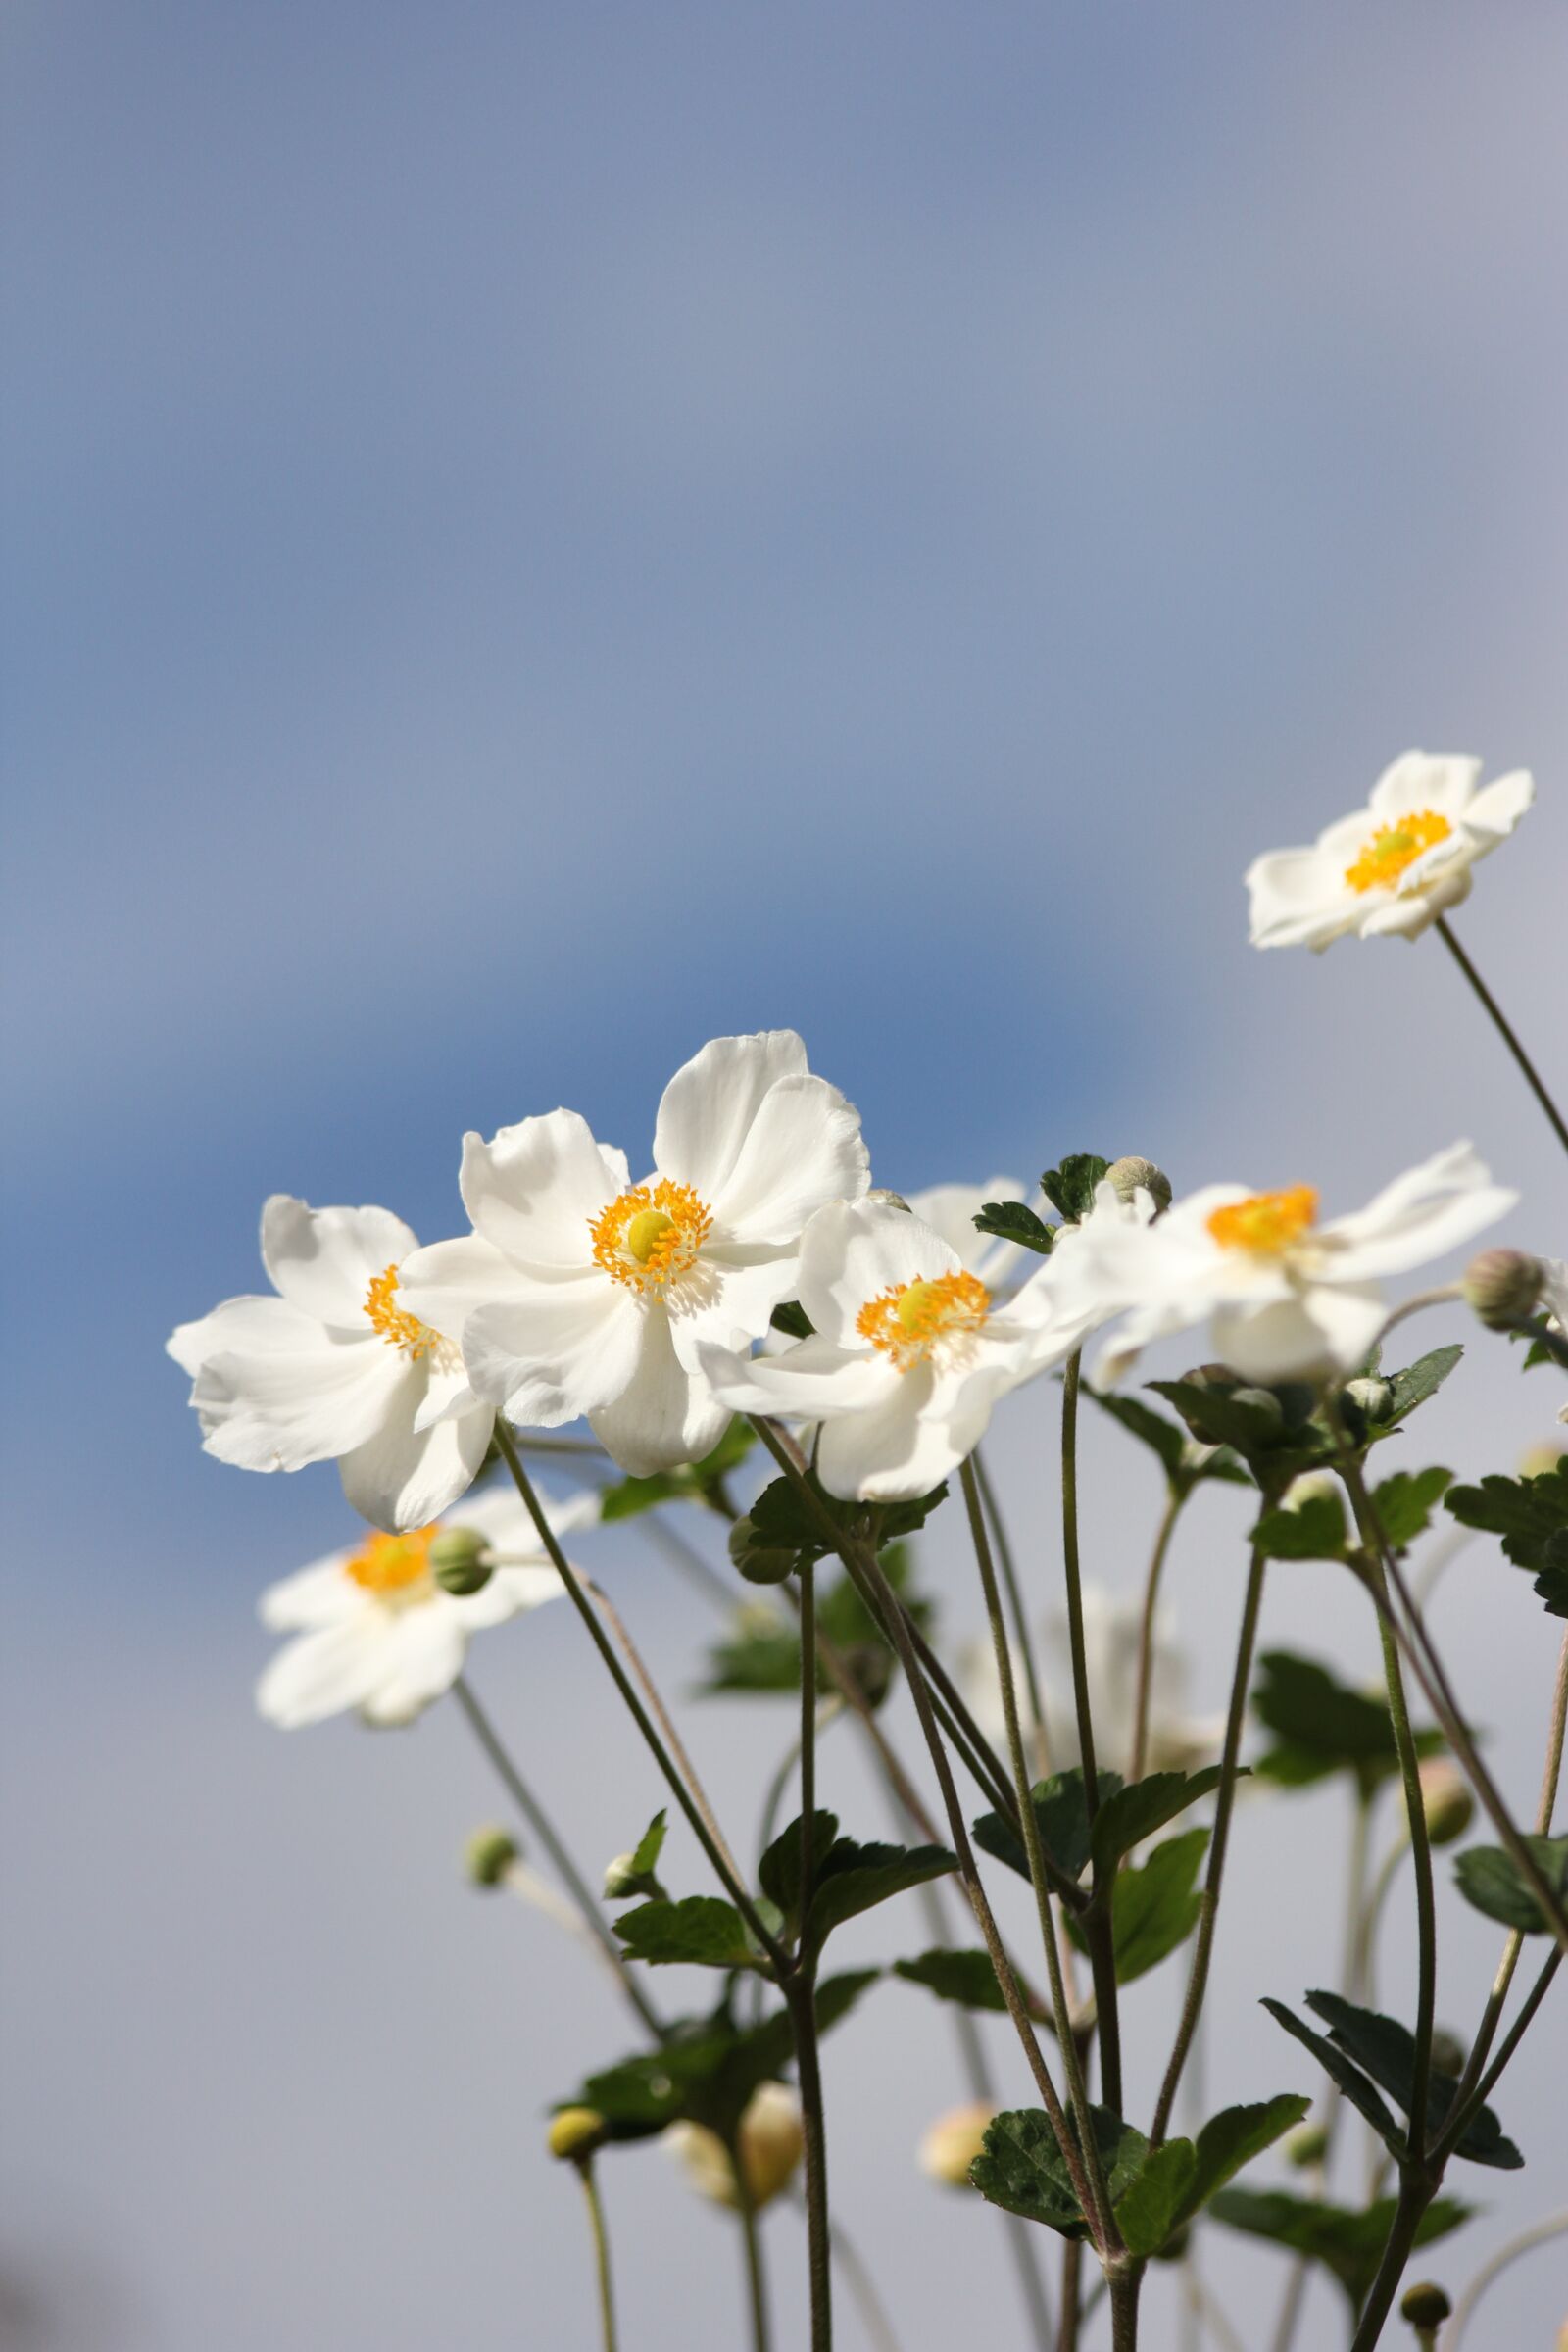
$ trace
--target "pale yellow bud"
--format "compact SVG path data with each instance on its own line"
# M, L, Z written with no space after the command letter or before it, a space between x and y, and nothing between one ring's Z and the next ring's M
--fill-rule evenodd
M1547 1441L1530 1446L1519 1459L1517 1469L1519 1477L1535 1477L1554 1474L1565 1450L1560 1445Z
M960 2188L969 2185L969 2167L982 2152L985 2132L998 2111L990 2102L977 2101L955 2108L937 2119L922 2136L917 2147L920 2169L934 2179Z
M603 2143L607 2133L605 2118L595 2110L574 2105L561 2110L552 2117L547 2135L547 2143L551 2154L559 2160L585 2163Z
M740 2158L753 2208L760 2211L787 2186L801 2162L805 2142L798 2094L780 2082L764 2082L754 2092L740 2124ZM681 2162L691 2186L704 2196L732 2210L738 2207L737 2181L728 2149L715 2132L695 2123L680 2122L667 2129L665 2142Z
M1474 1800L1468 1784L1456 1766L1442 1756L1425 1759L1418 1768L1423 1807L1429 1838L1435 1846L1446 1845L1463 1836L1474 1815Z

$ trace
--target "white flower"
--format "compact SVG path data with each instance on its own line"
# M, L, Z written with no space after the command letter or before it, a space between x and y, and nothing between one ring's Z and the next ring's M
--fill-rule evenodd
M318 1210L279 1194L263 1207L261 1256L279 1297L247 1296L226 1300L203 1319L176 1328L167 1349L194 1380L190 1400L199 1416L205 1449L226 1462L257 1471L290 1470L337 1457L346 1497L361 1515L390 1532L424 1525L469 1486L490 1444L494 1412L474 1400L453 1342L410 1311L402 1281L404 1263L418 1245L409 1226L383 1208L336 1206Z
M879 1202L832 1204L814 1216L801 1243L798 1297L815 1331L780 1355L747 1359L731 1348L706 1345L701 1356L717 1396L733 1410L781 1416L822 1425L815 1465L826 1491L845 1499L887 1500L918 1496L941 1483L976 1445L1001 1395L1069 1354L1089 1326L1080 1316L1062 1314L1049 1282L1052 1260L1004 1307L996 1307L984 1283L961 1267L956 1251L917 1216Z
M907 1195L908 1208L943 1239L956 1254L963 1271L977 1276L995 1294L1034 1267L1034 1255L1016 1244L977 1230L974 1217L990 1202L1024 1201L1024 1187L1015 1179L998 1175L981 1187L951 1183L932 1187Z
M1517 1195L1495 1186L1468 1144L1459 1143L1391 1184L1360 1211L1319 1226L1316 1190L1307 1185L1256 1195L1236 1184L1204 1187L1148 1225L1092 1222L1081 1230L1070 1266L1080 1293L1108 1312L1131 1310L1095 1368L1098 1386L1116 1381L1151 1341L1210 1318L1213 1355L1246 1379L1265 1383L1352 1371L1365 1360L1385 1320L1379 1278L1410 1269L1459 1246L1513 1205Z
M1262 948L1302 945L1320 951L1347 933L1414 936L1469 894L1472 866L1510 834L1535 798L1530 772L1513 771L1479 790L1480 760L1411 751L1395 760L1374 785L1367 808L1327 827L1314 846L1269 853L1254 861L1246 878L1250 897L1251 944Z
M519 1497L509 1490L472 1495L445 1520L396 1536L369 1530L361 1544L333 1553L271 1586L261 1597L260 1618L270 1629L298 1636L279 1650L260 1680L256 1696L262 1716L282 1728L297 1728L352 1708L376 1725L406 1724L449 1689L462 1670L469 1636L560 1595L564 1587ZM442 1590L429 1569L429 1546L443 1525L475 1529L509 1564L497 1566L480 1592L459 1598ZM546 1514L558 1535L597 1515L597 1497L582 1496Z
M586 1414L596 1435L622 1469L643 1476L702 1457L719 1439L728 1418L699 1368L699 1345L744 1346L767 1330L773 1306L794 1294L800 1233L823 1202L863 1194L869 1177L858 1114L837 1090L809 1072L800 1037L784 1031L711 1041L669 1081L658 1113L651 1177L632 1187L624 1154L598 1144L579 1115L561 1109L501 1130L489 1144L471 1132L465 1140L461 1187L474 1234L421 1250L402 1275L414 1312L460 1337L472 1388L519 1424L551 1428Z
M1086 1672L1098 1766L1125 1772L1129 1770L1134 1733L1142 1606L1139 1596L1117 1597L1102 1588L1087 1584L1082 1592ZM1224 1717L1193 1717L1187 1710L1190 1661L1174 1636L1168 1611L1156 1611L1152 1649L1147 1771L1193 1770L1217 1758L1224 1740ZM1080 1762L1075 1703L1067 1671L1068 1630L1065 1612L1057 1611L1040 1626L1036 1653L1048 1662L1046 1702L1052 1766L1055 1771ZM1001 1743L1005 1730L993 1642L988 1639L967 1644L962 1659L962 1688L979 1724L995 1743ZM1026 1741L1034 1728L1025 1682L1015 1658L1013 1683Z

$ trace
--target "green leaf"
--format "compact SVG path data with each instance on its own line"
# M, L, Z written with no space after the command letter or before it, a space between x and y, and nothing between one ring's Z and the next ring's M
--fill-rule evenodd
M1316 1990L1305 1995L1309 2006L1329 2025L1332 2038L1409 2115L1412 2109L1415 2067L1415 2036L1396 2019L1354 2005L1336 1993ZM1455 2154L1496 2169L1518 2169L1524 2162L1515 2145L1504 2137L1494 2111L1484 2106L1475 2116L1457 2143ZM1429 2073L1426 2134L1429 2143L1441 2133L1448 2119L1458 2087L1458 2078L1433 2068Z
M730 1636L709 1651L707 1676L700 1687L705 1695L736 1691L798 1694L801 1669L798 1624L784 1617L776 1603L759 1598L745 1602L736 1614ZM817 1628L848 1662L868 1697L878 1701L887 1691L895 1657L848 1575L843 1573L817 1592ZM912 1592L912 1561L907 1545L894 1541L880 1556L884 1574L922 1632L929 1629L933 1614L931 1603ZM817 1685L825 1692L834 1687L819 1661Z
M667 1827L666 1809L662 1808L652 1819L630 1856L629 1871L634 1876L650 1876L655 1872L665 1840Z
M971 2166L970 2181L990 2202L1024 2218L1045 2224L1071 2238L1085 2235L1085 2224L1049 2117L1041 2110L1006 2111L995 2117L985 2132L983 2152ZM1091 2122L1114 2207L1129 2189L1148 2156L1146 2137L1102 2107L1090 2107Z
M1064 1220L1074 1223L1081 1221L1093 1207L1096 1188L1104 1176L1110 1163L1099 1155L1080 1153L1065 1156L1059 1167L1046 1171L1041 1178L1041 1189Z
M895 1961L893 1973L912 1984L920 1984L939 1998L977 2012L1004 2012L1006 2006L989 1955L983 1949L955 1949L935 1948L913 1959ZM1039 2021L1043 2021L1045 2013L1023 1992L1024 2007Z
M746 1458L756 1442L754 1431L744 1417L735 1416L714 1447L699 1461L667 1473L639 1478L626 1478L605 1489L601 1496L601 1519L607 1523L630 1517L667 1501L686 1500L705 1504L727 1473Z
M1446 1498L1447 1508L1463 1525L1501 1536L1504 1555L1516 1565L1537 1573L1534 1589L1551 1615L1568 1619L1568 1455L1564 1455L1552 1469L1534 1477L1487 1476L1476 1486L1451 1487Z
M1209 2120L1198 2134L1195 2167L1190 2185L1176 2216L1177 2225L1191 2218L1243 2168L1303 2119L1313 2102L1307 2094L1280 2094L1266 2101L1227 2108Z
M1457 1366L1464 1352L1462 1346L1449 1345L1435 1349L1405 1369L1390 1376L1392 1395L1390 1408L1372 1435L1379 1439L1395 1434L1396 1426L1414 1410L1433 1396Z
M1402 1550L1427 1529L1433 1509L1450 1483L1453 1473L1441 1466L1414 1473L1399 1472L1377 1484L1371 1497L1378 1522L1392 1547Z
M1266 1511L1252 1531L1250 1540L1267 1558L1289 1561L1345 1559L1348 1530L1344 1502L1337 1492L1311 1495L1298 1506Z
M746 2098L759 2082L779 2078L793 2062L795 2053L794 2031L788 2011L782 2008L760 2024L738 2036L737 2058L747 2077ZM849 2014L864 1992L883 1973L873 1967L825 1977L815 1987L814 2004L818 2034L824 2034Z
M1500 1847L1472 1846L1456 1857L1455 1880L1467 1902L1490 1918L1525 1934L1550 1932L1538 1900L1509 1852ZM1568 1894L1568 1836L1553 1838L1526 1834L1524 1839L1549 1888L1561 1895Z
M659 1965L684 1962L726 1968L753 1966L758 1958L740 1913L732 1905L716 1897L695 1896L676 1901L652 1900L621 1916L615 1923L616 1932L631 1956Z
M1279 2002L1265 1996L1261 2005L1290 2034L1307 2048L1396 2157L1403 2151L1404 2135L1390 2109L1363 2073L1335 2042L1306 2026Z
M1277 1744L1258 1760L1255 1770L1262 1776L1290 1786L1302 1786L1341 1770L1351 1771L1369 1788L1398 1770L1397 1751L1384 1701L1341 1684L1331 1671L1317 1662L1283 1650L1263 1653L1250 1700L1258 1720L1277 1737Z
M787 1301L774 1306L770 1319L772 1328L798 1341L814 1335L814 1327L798 1301Z
M1080 1391L1157 1455L1170 1485L1179 1486L1187 1479L1187 1434L1181 1426L1136 1399L1112 1391L1100 1391L1086 1381Z
M762 1854L759 1867L759 1882L765 1895L775 1904L786 1923L793 1929L804 1905L801 1882L801 1840L804 1816L793 1819ZM812 1875L814 1883L838 1834L838 1817L830 1811L818 1810L812 1816Z
M1208 2210L1218 2220L1239 2230L1272 2241L1323 2265L1337 2278L1357 2313L1375 2278L1396 2211L1396 2199L1386 2197L1359 2211L1295 2196L1285 2192L1225 2188L1211 2199ZM1449 2233L1469 2218L1470 2209L1454 2199L1438 2198L1428 2208L1416 2232L1415 2244L1428 2244Z
M1145 1384L1173 1406L1200 1442L1230 1446L1245 1457L1276 1453L1286 1439L1286 1430L1275 1411L1261 1404L1250 1402L1226 1390L1174 1379Z
M1034 1785L1031 1796L1042 1844L1048 1856L1065 1878L1076 1881L1090 1860L1091 1840L1082 1769L1075 1767ZM984 1851L1027 1879L1030 1870L1022 1838L1006 1817L994 1811L979 1818L971 1825L974 1838ZM1100 1805L1102 1809L1122 1787L1120 1775L1101 1770L1096 1781Z
M858 1842L846 1837L831 1846L818 1866L807 1920L807 1938L818 1947L830 1933L850 1919L906 1889L956 1870L956 1856L937 1845L908 1849L891 1844Z
M1091 1851L1097 1870L1105 1877L1120 1858L1164 1825L1213 1790L1218 1785L1223 1771L1217 1764L1188 1775L1180 1770L1156 1773L1102 1796L1091 1838Z
M765 1486L752 1505L750 1515L760 1547L801 1551L817 1560L835 1551L836 1545L827 1539L821 1513L823 1509L848 1538L857 1532L857 1523L863 1515L859 1508L828 1495L812 1473L809 1478L817 1509L793 1478L782 1475ZM881 1539L885 1543L915 1532L948 1495L945 1484L925 1495L884 1506L880 1517Z
M1020 1201L986 1202L972 1221L979 1232L1000 1237L1045 1256L1050 1253L1055 1237L1055 1230L1044 1222L1035 1211Z
M1195 1883L1211 1834L1204 1827L1184 1833L1156 1847L1142 1866L1129 1866L1117 1873L1112 1889L1111 1912L1115 1974L1118 1984L1131 1983L1156 1965L1185 1940L1199 1921L1202 1897Z
M1115 2218L1129 2253L1142 2258L1156 2253L1169 2236L1189 2196L1197 2162L1194 2144L1184 2137L1167 2141L1149 2158L1114 2209Z

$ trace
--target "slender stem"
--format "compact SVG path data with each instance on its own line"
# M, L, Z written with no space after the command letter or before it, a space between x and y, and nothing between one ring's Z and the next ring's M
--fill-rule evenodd
M1390 1717L1397 1751L1404 1794L1415 1882L1418 1944L1417 2007L1407 2144L1410 2164L1419 2168L1425 2155L1436 1994L1436 1911L1432 1853L1419 1776L1419 1767L1397 1645L1388 1616L1380 1610L1379 1623ZM1381 1569L1374 1552L1368 1566L1381 1583Z
M1147 1574L1140 1627L1133 1735L1128 1777L1135 1784L1146 1772L1152 1673L1153 1637L1160 1581L1175 1525L1189 1490L1173 1483L1169 1489Z
M812 1970L794 1973L783 1986L794 2032L805 2148L805 2185L808 2225L811 2352L831 2352L832 2334L831 2286L831 2244L829 2229L824 2103L819 2061Z
M1449 925L1446 916L1438 915L1435 926L1485 1009L1490 1015L1564 1148L1568 1151L1568 1126L1517 1036Z
M1032 1740L1035 1750L1035 1772L1040 1779L1050 1776L1051 1755L1043 1690L1010 1541L980 1448L976 1447L970 1458L993 1539L995 1552L1007 1601L1014 1644L1021 1663L1032 1721Z
M800 1605L801 1721L799 1740L801 1823L799 1846L800 1906L803 1923L809 1905L814 1873L813 1838L815 1800L816 1667L814 1563L803 1560L798 1572Z
M764 2267L757 2212L745 2169L739 2130L728 2149L735 2185L737 2207L741 2222L753 2352L770 2352L770 2334Z
M630 1969L594 1896L541 1804L530 1791L465 1676L460 1675L453 1685L454 1694L481 1748L517 1808L541 1843L571 1897L583 1923L610 1963L638 2017L656 2038L662 2039L666 2029Z
M1061 1421L1061 1500L1063 1531L1063 1553L1074 1697L1087 1816L1092 1827L1098 1808L1098 1781L1084 1630L1078 1532L1076 1444L1077 1413L1082 1350L1076 1350L1067 1360L1064 1371Z
M1212 1837L1194 1955L1176 2037L1160 2092L1151 2132L1151 2145L1156 2148L1163 2142L1206 1990L1236 1787L1249 1686L1259 1616L1266 1560L1261 1550L1252 1550L1232 1684Z
M577 1577L566 1559L543 1510L509 1429L498 1414L494 1435L540 1539L653 1755L723 1886L783 1981L791 1970L788 1956L761 1919L747 1888L728 1862L722 1844L712 1837L703 1814L649 1716Z
M1380 2336L1414 2244L1421 2221L1436 2191L1436 2183L1427 2172L1410 2167L1404 2172L1396 2211L1375 2279L1363 2306L1349 2352L1371 2352Z
M1494 2058L1461 2107L1457 2102L1443 2143L1443 2153L1446 2155L1449 2136L1456 2145L1507 2068L1563 1962L1562 1950L1554 1944Z
M903 1612L874 1554L848 1539L800 1467L797 1453L765 1418L757 1417L753 1426L817 1519L826 1540L848 1567L858 1567L876 1600L903 1667L941 1790L960 1875L1007 2009L1060 2150L1064 2166L1092 2234L1098 2234L1087 2180L1074 2135L1036 2037L980 1877L948 1758L937 1727L927 1684Z
M1082 2240L1067 2240L1062 2250L1060 2296L1061 2304L1057 2352L1077 2352L1082 2315Z
M576 2165L587 2207L594 2251L604 2352L616 2352L616 2337L608 2232L592 2161L586 2160Z
M1110 2209L1108 2191L1093 2131L1087 2087L1061 1972L1039 1823L1031 1796L1007 1636L986 1526L979 1485L970 1461L962 1462L960 1478L992 1637L1007 1740L1019 1805L1024 1846L1052 1990L1057 2036L1091 2186L1099 2205L1102 2229L1108 2235ZM1119 2113L1119 2105L1107 2087L1105 2101Z
M1500 2247L1478 2272L1462 2293L1443 2341L1444 2352L1458 2352L1465 2329L1480 2299L1498 2275L1515 2261L1539 2246L1568 2231L1568 2210L1558 2213L1523 2231Z

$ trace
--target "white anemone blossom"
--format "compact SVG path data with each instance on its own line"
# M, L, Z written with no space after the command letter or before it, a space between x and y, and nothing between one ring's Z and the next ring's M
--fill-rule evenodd
M838 1090L808 1071L805 1047L793 1031L712 1040L669 1081L659 1108L650 1177L633 1185L624 1153L599 1144L580 1115L562 1109L502 1129L491 1141L466 1136L460 1186L474 1233L422 1250L403 1274L413 1311L460 1336L472 1389L521 1426L554 1427L582 1415L622 1469L643 1476L700 1458L715 1445L729 1418L699 1366L702 1345L745 1346L767 1331L773 1306L794 1296L800 1236L809 1216L826 1202L862 1195L869 1177L858 1113Z
M1386 1319L1380 1283L1462 1245L1515 1204L1516 1194L1493 1184L1488 1170L1467 1143L1458 1143L1388 1185L1364 1209L1320 1225L1317 1191L1306 1183L1265 1194L1228 1183L1201 1188L1147 1225L1091 1220L1081 1230L1066 1272L1075 1301L1127 1315L1094 1368L1097 1386L1114 1384L1152 1340L1209 1320L1213 1355L1247 1380L1266 1383L1352 1371L1366 1359Z
M815 1467L827 1492L846 1499L894 1500L924 1494L948 1477L980 1441L996 1403L1006 1391L1065 1358L1100 1315L1097 1305L1063 1311L1053 1282L1054 1259L1046 1262L1012 1298L997 1306L983 1281L963 1267L955 1249L912 1212L879 1201L827 1206L810 1221L801 1244L798 1297L814 1333L779 1354L747 1359L733 1349L708 1344L701 1354L714 1391L729 1408L821 1425ZM1107 1223L1132 1217L1107 1187Z
M275 1195L264 1206L261 1229L262 1259L278 1295L237 1297L172 1333L167 1349L189 1375L205 1449L223 1461L256 1471L291 1470L336 1457L347 1500L363 1516L389 1533L422 1526L448 1507L472 1482L491 1441L493 1409L474 1400L453 1341L410 1311L403 1288L404 1264L418 1244L408 1226L384 1208L336 1206L316 1210L289 1196Z
M957 1256L961 1269L976 1276L993 1293L1012 1285L1032 1263L1032 1253L1016 1244L978 1230L973 1220L989 1202L1024 1202L1024 1187L1015 1179L999 1174L982 1187L956 1183L938 1185L906 1195L908 1208L943 1239Z
M263 1717L283 1729L298 1728L353 1708L375 1726L405 1725L449 1690L462 1670L470 1636L562 1594L562 1578L547 1557L520 1498L509 1489L470 1497L444 1520L398 1535L367 1529L365 1540L289 1575L264 1592L259 1610L264 1626L296 1636L279 1650L259 1681L256 1702ZM460 1525L480 1535L501 1560L480 1592L461 1598L446 1592L431 1573L430 1546L443 1528ZM546 1511L558 1537L594 1520L598 1497L586 1495Z
M1513 771L1478 790L1482 762L1477 759L1409 751L1394 761L1374 785L1367 808L1329 825L1313 846L1268 853L1248 870L1251 943L1258 947L1306 946L1319 952L1346 934L1415 936L1470 893L1472 866L1509 836L1534 800L1534 780L1528 771Z

